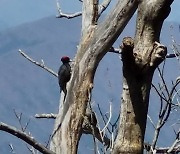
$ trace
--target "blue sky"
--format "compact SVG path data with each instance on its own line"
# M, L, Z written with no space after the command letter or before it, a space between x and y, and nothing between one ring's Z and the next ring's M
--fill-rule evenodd
M0 14L0 30L12 27L19 25L23 23L29 22L40 19L44 17L54 15L54 17L57 13L56 4L56 0L0 0L0 7L1 5ZM77 0L60 0L61 7L64 12L73 12L80 11L81 9L81 4L82 3ZM180 0L175 0L172 6L172 11L170 15L167 20L172 21L174 21L180 23L180 10L179 12L180 4ZM116 0L112 0L112 5L116 4Z

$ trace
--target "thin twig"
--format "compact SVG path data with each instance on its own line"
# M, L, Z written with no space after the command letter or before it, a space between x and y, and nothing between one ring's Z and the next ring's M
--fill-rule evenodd
M167 153L171 153L173 150L177 145L180 141L180 128L176 136L176 139L172 145L167 152ZM179 147L180 149L180 144Z
M31 119L29 117L29 120L28 120L23 128L23 131L27 131L26 130L30 123Z
M107 116L107 113L104 115L107 120L110 118ZM113 124L110 122L109 123L109 124L112 128Z
M166 58L176 58L180 56L180 53L170 53L172 54L168 54L167 53ZM113 49L115 50L110 50L107 52L113 52L114 53L121 54L121 53L120 49L116 48Z
M50 134L49 137L45 147L47 148L49 145L52 137L51 136Z
M122 49L111 47L108 52L113 52L114 53L121 54L122 53L121 50Z
M105 136L104 137L103 139L102 135L99 130L99 126L93 126L94 130L94 134L97 139L103 144L109 147L110 141L110 139ZM93 136L93 131L91 126L89 125L91 125L88 120L88 123L85 117L82 128L84 134L92 134Z
M180 82L180 79L179 82L178 80L172 88L170 92L170 95L168 100L168 104L169 106L168 111L165 118L164 119L164 124L166 122L169 116L171 109L172 102L173 98L172 100L173 96L173 94L176 88Z
M32 146L31 148L26 144L27 149L32 153L30 154L36 154L34 148Z
M22 121L22 115L24 114L20 113L19 116L15 109L13 109L15 115L18 121L22 131L25 132L30 122L30 118L26 123L25 126L23 126Z
M167 54L166 58L175 58L179 59L180 53L176 45L177 44L172 34L171 36L172 40L172 44L173 42L171 49L175 52L172 54Z
M103 0L103 2L99 5L98 12L98 16L100 17L102 13L106 10L109 5L111 1L112 0Z
M162 73L159 67L158 66L158 71L161 79L163 83L163 85L165 88L166 94L167 92L168 98L170 96L168 88L166 82Z
M168 150L171 148L169 147L157 147L154 149L152 149L152 145L148 143L144 143L144 149L147 149L145 150L150 151L151 149L151 153L154 154L162 154L165 153L163 154L168 153ZM180 152L180 146L175 146L171 152L171 153L175 153L175 154Z
M115 126L115 129L117 127L117 123L118 123L120 117L120 113L119 113L117 118L113 125L112 126L112 130Z
M16 153L12 144L10 142L9 146L11 150L12 153L15 154Z
M101 133L105 131L106 127L107 128L112 117L112 106L110 101L110 103L109 116L109 118L106 124L102 130L100 131Z
M168 54L167 53L166 58L177 58L177 56L180 56L180 54L178 52L177 54L173 53L174 54Z
M174 92L176 88L180 82L180 80L176 80L178 81L173 86L170 92L168 90L167 86L161 73L160 73L161 75L160 74L162 81L163 79L163 83L166 88L165 87L168 96L166 104L162 110L161 114L160 114L158 122L156 128L154 138L152 144L152 149L156 149L155 148L157 141L157 140L159 136L160 131L163 126L167 121L170 115L170 114L172 107L172 100ZM160 72L160 70L158 71Z
M35 61L26 54L20 49L19 50L20 54L30 61L31 62L36 65L42 68L50 73L56 77L58 77L58 74L56 73L52 70L46 66L45 66L44 62L40 63Z
M154 123L149 115L147 115L147 116L151 123L154 128L155 130L156 128L156 127Z
M165 66L166 62L166 58L163 62L162 70L161 73L162 71L162 76L164 76Z
M161 90L161 94L165 99L166 97L166 96L164 92L165 86L160 84L159 82L158 84L160 92Z
M151 84L152 86L155 90L160 98L161 98L165 101L167 101L162 95L162 93L161 95L159 91L154 84L153 83Z
M21 121L22 117L22 113L19 114L19 116L15 109L13 109L15 115L18 121L22 131L23 131L24 133L23 128Z
M164 104L162 97L160 97L160 108L158 117L161 118L161 117L163 110L163 102Z
M106 121L104 117L99 104L98 105L98 109L102 118L103 121L106 126ZM111 134L112 133L108 127L107 128L108 132Z

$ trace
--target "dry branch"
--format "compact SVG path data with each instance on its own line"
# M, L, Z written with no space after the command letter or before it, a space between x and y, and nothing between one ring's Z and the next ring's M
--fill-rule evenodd
M109 116L109 118L103 129L102 128L101 133L105 132L105 131L109 124L112 117L112 106L110 101L110 103Z
M109 147L110 143L110 139L105 136L102 138L103 134L102 134L97 126L92 125L88 119L89 118L85 118L83 124L82 128L83 132L81 133L94 135L94 137L95 137L102 143L106 146Z
M157 147L152 151L155 151L156 154L162 154L165 153L163 154L168 153L170 152L168 152L171 147ZM174 148L173 146L173 150L172 148L170 153L172 153L172 154L175 153L175 154L180 152L180 146L175 146ZM152 147L152 145L148 143L144 143L144 148L146 151L150 151Z
M38 66L47 71L56 77L59 75L52 70L46 66L45 65L43 61L42 62L42 63L37 62L30 57L26 54L20 49L19 50L20 54L28 60L34 64Z
M55 17L60 18L64 18L62 17L69 19L77 17L82 15L82 12L77 12L72 14L68 14L62 13L62 11L60 7L60 5L58 1L58 0L57 1L57 9L59 14Z
M102 119L105 125L106 125L106 121L104 116L102 112L99 104L98 105L98 109L100 113ZM112 133L108 127L107 128L108 132L111 134Z
M173 36L172 37L172 44L173 42L171 49L175 52L172 54L170 54L169 58L175 58L175 56L178 60L180 55L180 54L179 50L177 46L177 43Z
M58 1L58 0L57 1L56 3L58 12L59 14L55 17L60 18L64 18L62 17L69 19L77 17L82 15L82 12L78 12L71 14L67 14L62 12L60 5ZM100 17L102 13L106 10L109 5L111 1L112 0L104 0L98 7L98 16ZM78 1L82 2L84 1L80 0Z
M39 143L31 136L22 131L17 129L17 128L14 127L1 122L0 125L0 130L4 131L8 133L12 134L12 135L17 137L29 144L39 151L44 154L55 154L55 153L46 148L45 147L45 146Z
M170 53L172 54L168 54L167 53L166 58L175 58L179 56L180 56L180 53ZM120 49L116 48L112 48L114 47L110 48L109 52L118 53L116 54L121 54L121 53Z
M99 17L106 9L109 5L111 1L112 0L102 0L104 1L100 4L98 10L99 8L98 13Z
M167 152L170 153L172 153L174 149L177 149L178 148L180 152L180 144L179 145L179 146L176 144L180 143L180 129L179 130L176 136L176 139L172 145Z
M13 110L16 117L20 126L22 131L25 132L30 122L30 119L26 122L25 126L23 126L22 121L22 116L23 114L22 113L18 114L15 109Z
M77 17L82 15L82 12L77 12L73 14L66 14L61 12L61 10L59 10L59 15L56 16L56 18L64 18L62 17L69 19Z
M150 121L154 129L156 129L155 125L153 121L149 115L147 115L147 117Z
M40 118L38 119L43 118L52 119L56 119L57 115L52 113L48 114L37 114L36 113L35 118Z
M27 148L31 154L38 154L37 150L36 152L35 149L31 146L30 148L27 144L26 146Z
M15 154L15 151L13 146L10 142L9 146L11 150L11 153Z
M168 54L167 53L166 58L175 58L179 56L180 56L180 54L176 54L174 53L172 54Z
M156 145L161 129L167 121L170 115L172 108L172 103L174 98L176 94L177 93L174 94L175 91L176 93L176 87L177 87L180 82L180 80L176 80L176 82L171 89L172 90L169 90L165 81L163 74L163 69L161 72L159 68L158 69L160 78L162 82L164 89L166 93L166 95L163 93L162 92L163 96L160 94L161 87L159 91L154 85L153 86L155 89L160 98L161 102L161 105L159 113L159 117L157 125L155 129L154 139L153 140L152 145L152 149L154 150L156 149ZM165 103L164 107L163 105ZM164 102L162 101L166 101Z
M121 49L117 48L111 47L109 51L107 52L113 52L114 53L121 54Z

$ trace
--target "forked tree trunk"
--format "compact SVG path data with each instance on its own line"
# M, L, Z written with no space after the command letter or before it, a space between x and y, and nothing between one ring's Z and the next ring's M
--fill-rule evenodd
M128 38L124 38L122 46L123 75L123 89L121 105L121 109L120 122L117 136L113 152L115 154L124 153L128 153L139 154L143 153L143 148L144 136L146 127L146 123L149 101L149 97L152 79L154 71L159 64L163 61L166 55L167 51L166 47L158 43L160 35L162 24L164 20L170 12L170 6L173 0L141 0L138 6L138 13L136 31L135 39Z
M82 36L80 44L78 48L77 54L75 58L75 63L73 69L72 76L67 88L67 94L65 102L60 101L61 105L59 111L58 118L56 118L54 132L52 136L52 140L49 148L57 154L73 154L77 153L78 146L79 142L82 132L82 125L84 117L87 104L91 98L91 91L93 87L93 81L95 72L98 65L100 61L107 52L114 42L118 37L124 28L127 23L134 13L137 7L137 1L127 0L120 0L116 6L116 7L102 24L97 25L98 15L98 9L97 5L99 0L93 0L91 1L87 0L83 0L82 29Z

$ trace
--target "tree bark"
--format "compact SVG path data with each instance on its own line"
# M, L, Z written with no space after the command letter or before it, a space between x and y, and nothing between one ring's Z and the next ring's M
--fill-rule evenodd
M67 87L67 94L65 102L61 102L58 115L55 122L54 132L52 136L52 140L49 148L57 154L73 154L77 153L78 145L82 132L82 125L84 117L87 104L91 99L91 91L93 87L93 81L96 69L100 61L107 52L114 42L118 37L124 28L127 23L134 13L137 7L137 0L120 0L116 6L116 7L110 14L103 23L97 25L98 14L97 5L98 1L94 0L90 3L89 0L84 0L83 2L82 25L82 34L81 41L77 53L71 79Z
M143 153L144 134L145 134L147 114L148 110L150 89L154 71L160 63L164 60L167 53L166 47L158 43L161 29L164 19L169 15L170 11L170 6L173 0L140 0L138 7L138 13L136 29L135 39L129 38L124 38L122 46L123 75L123 89L121 105L121 109L120 122L119 126L118 133L113 151L114 154L125 153L129 153L138 154Z

